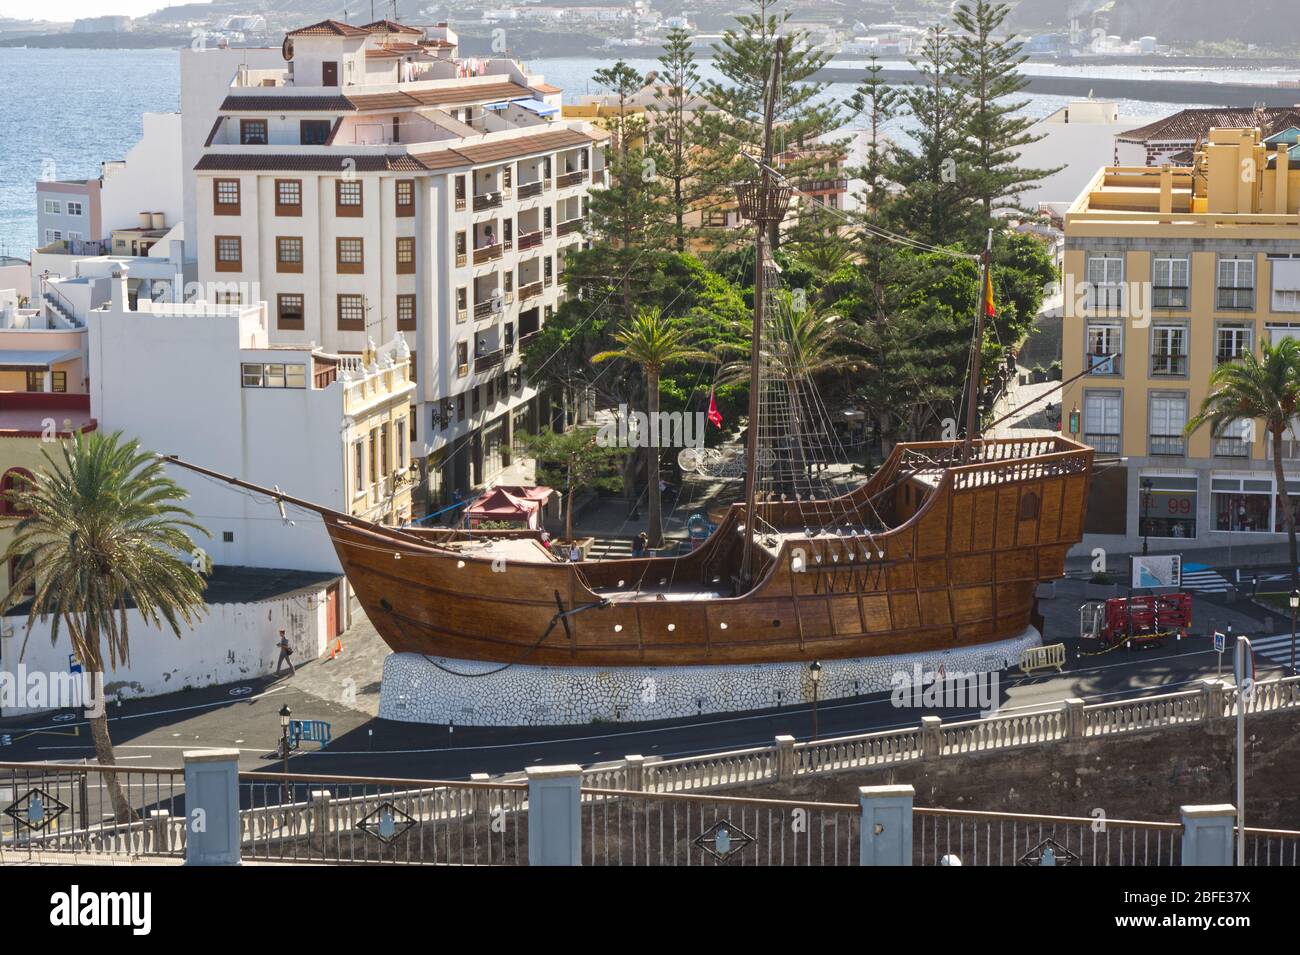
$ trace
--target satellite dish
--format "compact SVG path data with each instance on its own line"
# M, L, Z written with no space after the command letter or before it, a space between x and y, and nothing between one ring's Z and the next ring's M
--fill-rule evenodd
M286 36L282 43L282 55L284 60L288 61L292 61L294 54L294 46L292 37Z

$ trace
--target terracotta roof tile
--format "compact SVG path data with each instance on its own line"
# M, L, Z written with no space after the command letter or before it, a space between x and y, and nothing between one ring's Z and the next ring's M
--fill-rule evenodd
M1190 141L1205 138L1211 128L1246 128L1261 126L1264 137L1292 125L1300 125L1300 107L1268 107L1260 109L1242 107L1238 108L1218 108L1186 109L1146 126L1120 133L1118 139L1130 142L1143 142L1155 140Z
M371 31L334 20L328 19L288 32L285 36L329 36L352 37L364 37L369 35Z
M223 111L249 112L350 111L355 108L346 97L339 95L312 96L287 94L259 96L245 95L228 95L219 108Z
M370 33L423 35L423 30L387 19L381 19L362 26L362 29Z
M533 91L544 94L548 94L563 93L562 89L551 84L541 83L530 87Z
M350 167L362 172L387 171L418 171L425 168L409 155L381 156L303 155L260 153L211 153L200 158L194 169L200 171L246 171L250 172L271 171L340 172ZM352 159L356 166L345 167L346 159Z

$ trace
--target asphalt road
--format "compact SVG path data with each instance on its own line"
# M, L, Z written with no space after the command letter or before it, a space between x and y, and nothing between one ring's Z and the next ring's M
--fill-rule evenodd
M518 771L529 765L564 763L592 764L636 754L666 758L771 744L773 737L786 733L805 740L813 734L811 706L630 726L600 723L582 727L488 728L433 726L383 720L301 691L291 680L256 680L110 706L110 730L120 762L141 768L180 766L184 749L231 747L241 749L241 769L252 772L281 770L283 763L275 754L280 733L278 712L286 703L296 716L330 721L334 740L321 752L310 742L290 757L290 771L304 774L378 776L429 779L462 779L476 772L498 774ZM1059 675L1000 674L997 705L1001 713L1049 708L1072 696L1095 702L1187 689L1216 671L1218 660L1206 636L1130 651L1121 649L1098 657L1076 658L1077 644L1071 644L1066 672ZM8 734L13 742L0 748L0 762L77 761L94 757L85 721L72 712L0 721L0 734ZM887 693L869 697L823 702L817 707L818 735L823 738L916 724L923 715L938 715L946 721L977 715L976 707L926 708L896 706Z

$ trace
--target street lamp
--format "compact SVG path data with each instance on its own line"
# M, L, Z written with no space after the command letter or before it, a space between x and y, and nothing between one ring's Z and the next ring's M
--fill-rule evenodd
M1081 413L1076 403L1068 414L1068 428L1070 433L1073 438L1077 438L1081 429Z
M1290 667L1294 675L1296 672L1296 641L1297 619L1297 610L1300 609L1300 591L1294 590L1290 593L1289 601L1291 612L1291 644Z
M817 708L819 683L821 676L821 664L817 661L813 661L809 668L813 689L812 714L812 737L814 741L818 739L818 729Z
M283 759L283 770L286 777L289 771L288 761L289 757L289 731L291 716L291 710L286 703L279 711L279 716L282 734L281 741L281 751ZM282 804L287 802L286 794L287 778L282 783Z

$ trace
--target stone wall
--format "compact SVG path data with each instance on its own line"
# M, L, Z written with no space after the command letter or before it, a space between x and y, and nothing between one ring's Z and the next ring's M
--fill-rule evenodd
M916 806L1089 817L1099 808L1110 818L1176 822L1181 805L1235 803L1235 718L1197 724L1052 743L808 777L763 786L728 790L727 795L832 802L856 802L859 785L912 784L916 789ZM1284 711L1247 717L1246 821L1248 827L1300 829L1300 712Z

